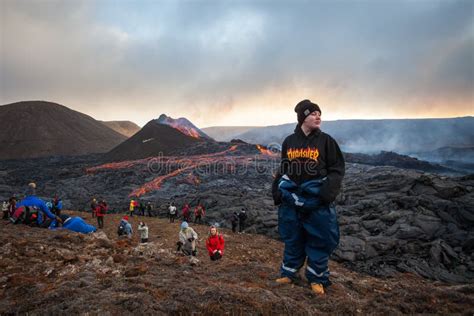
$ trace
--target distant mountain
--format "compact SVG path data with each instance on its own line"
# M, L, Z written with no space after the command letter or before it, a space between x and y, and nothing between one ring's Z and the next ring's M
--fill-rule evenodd
M474 117L464 117L460 118L432 119L372 120L355 120L323 121L322 130L336 139L345 152L364 153L377 153L381 151L392 151L403 154L430 151L443 147L465 147L474 146ZM258 143L267 145L271 143L281 143L287 135L293 133L296 123L256 128L243 133L230 136L234 138L238 138L250 143Z
M217 141L230 141L237 135L242 134L250 130L258 128L258 126L215 126L213 127L203 128L202 131L203 131L208 135L213 138Z
M140 127L136 124L130 121L100 121L108 127L123 135L127 137L127 138L130 137L140 130Z
M188 120L186 118L182 118L174 119L162 113L159 118L155 120L156 123L170 126L178 130L184 134L191 137L197 138L201 138L209 140L213 139L207 135L201 130Z
M131 137L113 149L105 155L106 160L113 161L130 160L162 155L169 155L200 142L208 140L208 138L197 137L191 136L182 132L178 129L167 124L158 123L158 120L152 120L146 124L143 128Z
M0 159L18 159L62 155L80 155L92 153L104 153L124 141L126 137L109 128L100 122L85 114L70 109L62 105L44 101L24 101L0 106Z

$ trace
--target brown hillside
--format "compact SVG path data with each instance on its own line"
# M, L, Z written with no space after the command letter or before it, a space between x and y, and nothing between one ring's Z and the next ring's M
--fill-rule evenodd
M126 139L126 137L105 126L91 117L58 104L44 101L24 101L0 106L0 155L0 159L8 159L29 158L58 155L77 155L106 152Z
M130 121L100 121L108 127L121 134L127 137L128 138L132 136L141 129L140 128L137 124L136 124Z
M371 314L379 315L409 313L450 314L472 314L474 310L474 285L447 285L443 283L428 281L412 274L398 274L395 278L380 279L351 271L334 262L330 262L333 284L325 297L315 297L304 281L294 285L275 285L282 253L282 243L264 236L248 234L234 234L226 229L221 230L227 242L224 257L219 263L210 261L204 246L207 226L193 225L199 235L198 254L199 264L191 266L187 258L175 253L175 245L179 228L179 222L171 224L164 219L132 217L131 222L135 231L140 220L145 220L149 226L150 236L148 245L139 245L137 233L131 241L116 238L116 231L121 215L107 215L105 219L105 230L91 235L84 235L67 231L56 231L0 222L0 314L40 314L141 315L145 314L202 315L268 315ZM96 224L87 213L68 212L69 214L82 215L91 223Z

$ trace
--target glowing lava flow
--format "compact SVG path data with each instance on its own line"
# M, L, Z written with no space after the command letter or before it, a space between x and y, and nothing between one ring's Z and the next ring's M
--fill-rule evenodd
M134 197L134 196L138 197L151 191L159 189L164 181L170 177L174 177L187 170L189 170L195 167L195 165L191 165L193 166L185 167L187 168L178 169L168 174L161 176L160 176L145 184L131 193L130 192L129 197Z
M274 156L277 154L275 153L274 153L270 150L263 146L257 144L256 146L258 150L259 150L261 154L272 156Z
M89 168L86 168L86 173L91 174L103 169L124 169L132 167L136 165L143 164L149 161L150 157L145 159L136 160L130 161L126 161L118 162L108 163L93 167Z
M178 130L184 134L198 139L201 138L201 137L197 130L191 127L189 127L183 126L176 122L166 122L166 124Z
M186 172L190 172L184 180L178 180L190 184L199 185L201 181L194 173L195 170L199 172L206 172L210 170L219 172L234 173L237 166L248 166L256 157L251 157L248 155L240 155L228 156L228 154L237 150L239 145L234 145L223 151L215 153L184 157L164 156L152 157L140 160L109 163L86 169L86 173L94 173L101 170L120 169L130 168L139 165L147 166L150 171L153 171L153 166L157 166L156 170L160 170L160 173L167 173L157 177L134 190L128 195L131 197L138 197L155 190L158 190L166 180L175 177ZM257 148L261 154L275 156L273 152L257 144ZM167 172L166 168L175 170Z

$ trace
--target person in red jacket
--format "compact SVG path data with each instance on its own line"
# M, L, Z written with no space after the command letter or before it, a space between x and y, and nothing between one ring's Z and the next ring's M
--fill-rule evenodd
M219 234L217 229L214 225L210 227L210 231L209 236L206 241L206 246L211 260L214 261L221 259L223 255L224 249L224 244L225 244L223 236Z
M185 204L182 210L182 213L183 221L189 222L190 220L190 208L188 204Z
M107 211L107 207L108 208L106 203L103 199L98 205L96 209L96 214L97 218L98 226L100 229L103 229L104 223L104 217Z

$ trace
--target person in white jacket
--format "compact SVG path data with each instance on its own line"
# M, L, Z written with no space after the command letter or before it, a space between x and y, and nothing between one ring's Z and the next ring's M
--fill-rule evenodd
M179 233L179 240L177 243L177 251L182 251L185 255L190 256L197 256L196 241L198 237L197 233L190 227L186 221L184 221L181 225L181 229Z
M171 202L169 208L169 217L170 223L174 223L175 220L177 216L177 209L173 202Z
M138 228L139 233L140 231L141 237L141 243L147 243L148 241L148 228L145 222L140 222Z

